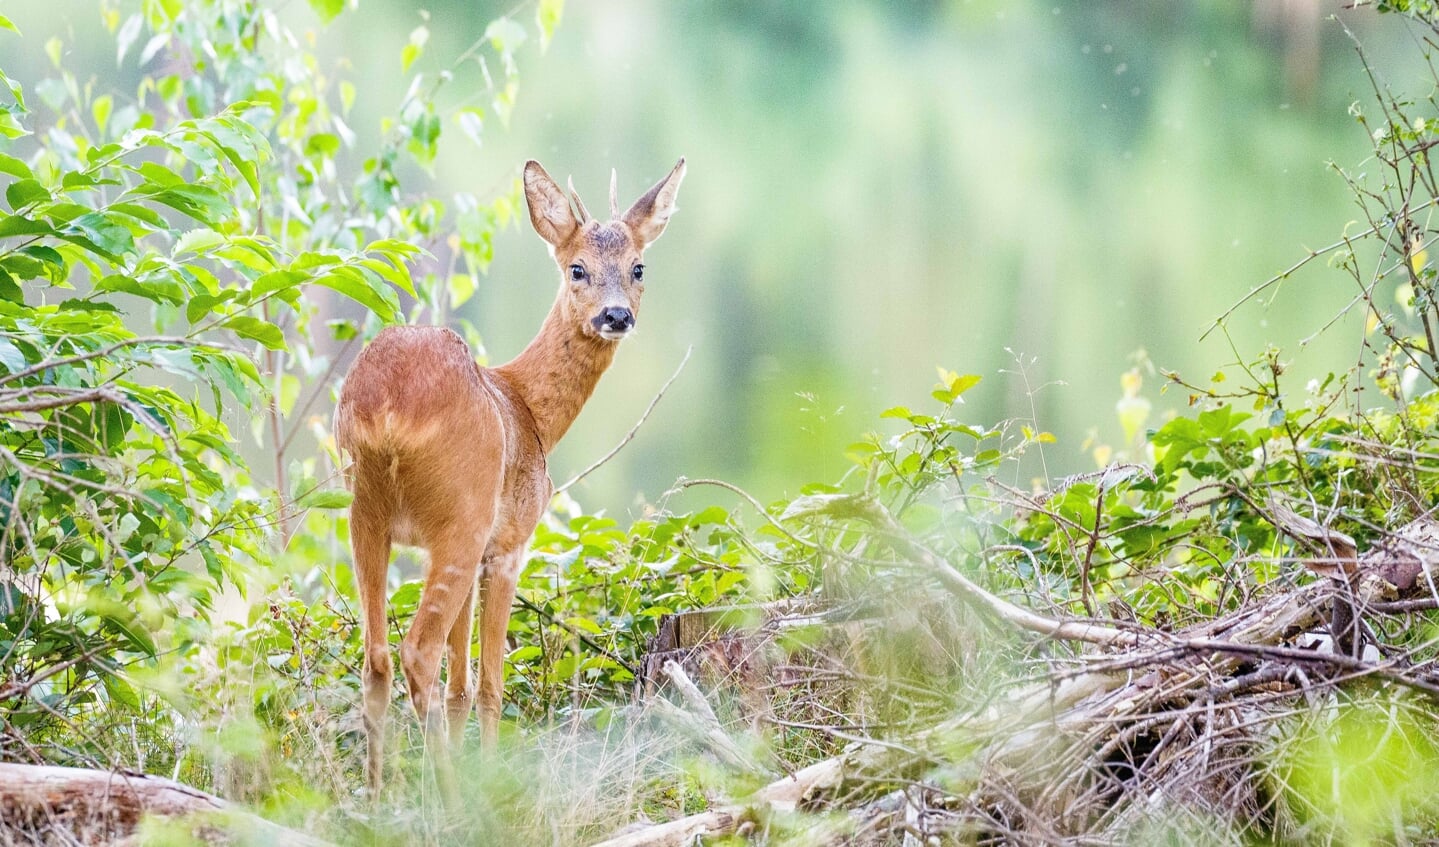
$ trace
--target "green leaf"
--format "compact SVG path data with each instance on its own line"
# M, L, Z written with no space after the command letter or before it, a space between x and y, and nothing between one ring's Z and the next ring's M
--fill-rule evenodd
M315 133L306 140L306 155L321 155L328 158L333 158L339 151L341 147L340 137L332 133Z
M33 179L34 175L30 168L20 159L0 152L0 173L5 173L21 179Z
M192 297L186 305L186 317L188 322L193 324L211 313L216 306L235 298L239 292L231 287L215 295L207 294L200 294Z
M25 368L27 364L26 359L18 347L5 338L0 338L0 365L4 365L9 373L15 373Z
M44 235L53 234L57 231L48 224L40 221L36 221L20 215L11 215L9 216L0 216L0 238L12 236Z
M982 377L974 374L961 375L951 381L948 387L950 391L957 395L962 394L982 381Z
M128 51L140 34L143 23L141 15L137 13L129 16L120 28L116 37L117 45L117 54L116 61L117 65L122 64Z
M3 15L0 15L0 30L7 30L16 34L19 35L21 34L17 27L14 25L12 21Z
M412 64L421 57L429 37L429 29L422 25L417 27L410 33L408 42L402 50L401 56L402 72L407 72Z
M156 646L150 634L144 627L135 613L116 604L112 606L107 605L100 614L110 628L123 636L133 650L153 657L156 651Z
M523 26L509 17L501 17L490 22L485 31L484 37L490 41L491 45L496 52L503 54L511 54L521 46L527 38L527 34Z
M118 677L106 672L101 677L107 693L112 702L120 704L131 709L138 709L140 705L140 700L133 687Z
M279 270L264 274L257 278L250 289L250 302L254 302L263 296L278 291L282 291L296 286L309 280L310 275L300 271L292 270Z
M184 233L176 242L171 255L176 257L188 253L201 253L226 242L223 235L211 229L199 228Z
M124 255L135 251L133 236L128 228L116 222L104 213L91 212L71 220L71 226L84 234L85 240L99 253L109 259L114 260ZM62 233L61 238L76 241L70 234Z
M478 108L472 107L459 110L455 117L462 131L469 138L479 147L483 144L483 112Z
M296 270L307 270L312 268L325 267L341 264L343 260L338 255L313 252L304 252L297 257L290 267Z
M120 184L114 179L101 179L86 173L75 171L67 171L62 178L62 189L68 191L82 191L105 185L115 185Z
M31 134L29 130L25 129L12 114L3 107L0 107L0 136L10 139L14 139Z
M4 84L8 88L18 107L21 112L26 111L26 106L23 87L0 71L0 84Z
M345 0L309 0L309 5L316 13L320 18L322 22L327 24L340 14L343 11Z
M8 271L0 267L0 300L23 305L24 301L23 291Z
M91 105L92 117L101 134L105 133L113 107L113 98L109 95L103 95L95 98Z
M70 298L59 302L57 309L63 311L84 311L119 312L118 308L109 302L76 298Z
M241 337L256 341L270 349L285 349L285 343L283 333L279 327L273 324L255 317L246 315L239 315L226 320L223 325Z
M386 322L393 321L398 307L398 300L392 289L373 283L364 273L353 267L342 266L315 279L315 283L332 289L360 303Z
M448 279L448 289L452 307L459 307L469 299L475 292L477 288L474 278L467 274L452 274Z
M21 207L36 203L48 201L51 199L51 193L41 183L32 178L25 178L15 182L6 188L6 199L12 210L17 210Z
M353 499L352 492L340 489L311 491L300 498L295 504L297 508L340 509L347 507Z
M158 230L168 229L168 223L153 210L138 204L119 202L110 204L107 208L110 212L122 214L142 222Z
M156 365L168 372L197 382L202 381L204 377L195 362L192 351L185 349L156 348L149 351L149 359Z
M133 294L152 301L168 303L177 305L185 302L188 295L177 283L170 279L158 278L139 279L119 274L112 274L95 282L95 291L117 291Z
M44 245L32 244L0 257L0 269L21 280L35 279L43 276L56 285L65 285L68 275L68 268L62 255L53 248Z
M541 36L541 47L542 51L547 48L563 16L564 0L540 0L537 12L537 21L539 25Z
M416 293L408 272L403 266L398 266L376 259L365 258L359 261L360 265L371 270L390 283L413 297Z
M175 184L163 187L152 185L144 185L136 188L131 193L168 206L204 223L214 225L233 211L232 206L223 196L213 189L200 185Z
M326 322L326 324L330 329L332 338L339 341L346 341L358 337L359 333L358 328L354 322L346 319L334 319Z

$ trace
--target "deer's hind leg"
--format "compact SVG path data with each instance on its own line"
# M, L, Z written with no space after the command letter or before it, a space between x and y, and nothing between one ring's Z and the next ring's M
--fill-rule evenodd
M463 487L459 479L452 488L432 479L422 532L429 554L429 566L417 609L401 647L401 662L413 708L423 725L427 748L441 789L447 801L457 801L445 727L446 716L439 697L438 683L440 662L455 629L469 630L459 620L472 614L474 593L482 558L497 512L497 498L483 495L490 489L472 478L465 480L471 487ZM458 663L452 664L451 673L468 690L467 667L469 650L466 646Z
M353 471L354 498L351 509L350 534L355 576L362 608L362 632L364 643L364 658L362 676L362 718L367 744L366 777L372 796L378 794L382 781L386 714L390 700L393 677L393 661L388 642L386 620L388 567L391 548L391 525L393 502L385 486L376 484L370 469L357 464Z

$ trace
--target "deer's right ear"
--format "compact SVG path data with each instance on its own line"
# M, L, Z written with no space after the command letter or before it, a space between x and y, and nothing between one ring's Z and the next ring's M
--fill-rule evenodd
M553 247L559 247L568 242L579 228L579 224L564 193L537 161L531 160L525 164L523 180L526 199L532 225L538 234Z

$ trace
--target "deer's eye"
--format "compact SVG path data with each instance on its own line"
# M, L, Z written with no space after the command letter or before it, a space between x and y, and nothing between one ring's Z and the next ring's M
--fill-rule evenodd
M640 281L643 279L644 265L640 264L636 264L632 270L632 276L635 281Z
M583 281L586 277L585 269L580 264L573 264L569 267L569 271L571 280L576 282Z

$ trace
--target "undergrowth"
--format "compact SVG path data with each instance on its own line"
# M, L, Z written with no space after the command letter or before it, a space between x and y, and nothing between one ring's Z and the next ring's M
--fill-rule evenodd
M682 480L627 526L560 496L536 533L510 626L501 747L481 755L472 734L458 764L465 803L446 809L438 797L398 678L388 783L378 799L362 793L363 740L358 711L361 652L337 463L327 430L306 417L346 349L388 321L445 318L489 260L490 235L513 215L514 191L445 203L400 192L397 162L433 160L444 75L417 76L392 133L348 183L335 175L352 91L276 57L300 40L260 4L243 0L104 6L123 56L140 38L194 62L195 74L149 77L135 108L74 80L57 61L43 116L31 111L24 83L2 76L0 169L10 210L0 214L0 705L0 756L9 761L130 769L173 777L335 843L587 843L624 829L725 807L813 764L866 751L858 775L797 806L756 811L732 835L779 842L1046 841L1193 843L1424 841L1436 830L1426 792L1439 768L1433 695L1435 593L1363 612L1363 637L1314 631L1353 649L1307 666L1295 640L1237 659L1217 651L1198 661L1172 644L1269 602L1320 590L1349 562L1335 542L1378 551L1431 516L1439 486L1439 369L1431 217L1438 191L1429 164L1439 106L1374 87L1374 107L1353 112L1374 143L1373 175L1345 172L1369 224L1321 252L1353 280L1367 323L1354 369L1297 387L1280 350L1238 361L1204 384L1142 365L1121 376L1116 395L1122 443L1095 446L1096 470L1060 479L1029 480L1027 458L1055 447L1039 421L973 422L962 403L981 379L942 370L930 399L890 409L847 450L848 473L768 503L721 480ZM1069 682L1145 679L1146 710L1123 699L1093 723L1016 725L1025 691L1061 704ZM523 33L549 38L559 4L542 2L532 27L501 17L480 46L503 73L485 77L496 110L512 107ZM220 418L231 401L251 412L274 472L250 467ZM718 607L709 639L656 653L673 616ZM419 596L404 560L391 572L391 640L396 646ZM1003 608L1109 632L1109 641L1037 633ZM1203 696L1164 700L1165 684L1206 672ZM1379 4L1411 16L1419 32L1439 31L1431 5ZM339 294L360 316L316 325L321 303ZM190 831L155 821L141 841L182 844ZM1116 633L1170 648L1142 656L1115 650ZM139 334L124 312L144 308L157 334ZM697 682L703 703L675 691L680 676ZM1161 397L1188 399L1181 412L1155 413ZM402 62L407 72L426 41L415 35ZM295 433L313 436L315 449L296 458ZM311 2L325 16L343 5Z

